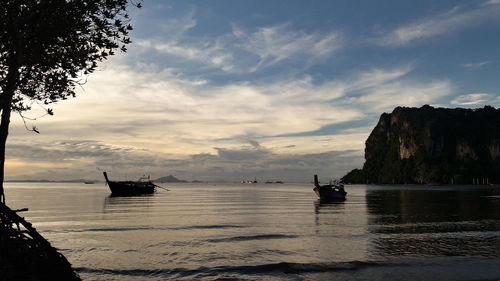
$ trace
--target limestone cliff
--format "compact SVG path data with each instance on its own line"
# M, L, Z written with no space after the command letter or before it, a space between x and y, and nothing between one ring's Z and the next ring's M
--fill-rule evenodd
M414 108L396 107L391 114L384 113L366 141L365 154L366 161L362 169L356 169L347 174L344 178L345 182L358 183L413 183L472 184L474 179L480 179L481 183L483 178L489 182L500 183L500 110L489 106L479 109L459 109L436 108L426 105L420 108Z

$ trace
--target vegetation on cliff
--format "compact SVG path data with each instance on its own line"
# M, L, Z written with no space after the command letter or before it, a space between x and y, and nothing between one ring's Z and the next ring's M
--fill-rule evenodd
M355 169L344 176L343 181L350 183L418 183L447 184L500 183L500 109L496 109L490 106L478 109L460 109L434 108L428 105L418 108L396 107L391 114L384 113L366 141L365 154L366 160L362 169Z

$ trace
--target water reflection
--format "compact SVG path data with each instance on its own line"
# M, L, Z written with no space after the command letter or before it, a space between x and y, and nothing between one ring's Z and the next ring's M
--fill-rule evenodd
M318 199L318 200L314 202L315 218L316 231L314 232L318 235L324 230L332 225L341 224L344 218L345 209L345 205L343 201L335 202L324 202Z
M154 196L153 194L146 194L148 195L132 196L116 196L110 195L105 198L104 202L103 211L104 213L111 212L137 212L140 208L142 212L151 208L153 204Z
M411 188L383 188L379 187L366 190L366 202L369 214L368 221L368 231L376 235L372 241L373 255L392 256L406 255L413 256L457 256L474 255L486 257L500 257L500 205L500 201L496 196L500 193L499 189L491 188L485 189L433 187Z
M331 202L326 201L322 201L318 199L318 200L314 202L315 208L315 214L326 213L337 212L341 210L344 211L345 209L345 202L343 201L329 201Z

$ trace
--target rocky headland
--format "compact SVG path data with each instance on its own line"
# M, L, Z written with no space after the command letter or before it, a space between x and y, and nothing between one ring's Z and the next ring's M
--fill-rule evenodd
M500 183L500 110L490 106L476 109L448 108L435 108L428 105L418 108L396 107L392 113L383 113L378 123L369 136L365 144L365 162L362 169L354 169L342 178L346 183L430 184L485 184Z

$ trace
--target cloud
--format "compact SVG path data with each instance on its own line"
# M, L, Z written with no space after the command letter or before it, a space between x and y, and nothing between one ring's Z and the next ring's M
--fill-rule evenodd
M157 153L151 151L129 147L116 147L97 141L79 141L70 140L51 144L39 141L35 143L22 145L18 144L9 146L6 169L9 179L73 179L82 178L103 179L99 168L108 171L113 177L118 179L128 175L129 179L138 176L143 173L151 173L155 178L169 174L174 174L179 177L188 179L237 181L257 176L273 180L302 181L308 181L313 173L329 174L334 171L336 177L340 177L354 167L361 165L362 161L361 150L348 150L301 154L291 153L277 153L271 148L261 146L257 148L244 146L228 148L215 148L215 153L194 154L176 158L172 155Z
M290 181L305 182L309 181L314 173L337 177L341 177L353 167L362 165L363 159L359 151L331 151L319 153L301 154L277 154L265 148L262 148L257 150L244 148L222 149L218 148L216 154L211 154L195 155L191 156L198 172L206 173L206 177L219 177L224 174L225 179L231 181L237 181L247 179L252 179L256 176L260 177L259 180L285 180Z
M432 104L441 98L450 95L452 92L451 84L447 81L432 82L423 84L411 82L405 83L399 81L373 87L369 91L365 91L359 96L346 99L349 104L363 104L372 111L378 112L391 110L396 106L420 106L424 104Z
M399 67L392 69L386 69L374 68L367 71L363 71L357 74L354 79L350 80L345 90L352 91L360 91L373 88L394 81L407 75L413 70L413 66L408 65L407 66Z
M479 68L483 67L483 66L488 64L492 62L490 61L482 61L484 62L470 63L461 64L461 66L468 68L476 69Z
M216 44L203 47L189 46L183 45L178 42L158 43L153 43L150 41L140 41L139 44L144 47L151 47L155 50L161 53L170 55L209 66L219 68L225 71L230 71L234 68L232 64L233 58L232 54L224 53L223 47Z
M364 117L390 110L397 106L420 106L424 104L432 104L437 101L446 96L451 95L453 87L450 81L444 80L419 81L410 78L410 75L414 68L410 65L407 65L390 69L373 68L369 70L358 72L345 79L326 82L312 90L310 95L311 101L317 104L320 101L329 101L340 108L347 108L351 110L355 109L364 113ZM356 118L350 118L350 120L356 120Z
M179 160L174 156L155 152L145 149L130 146L126 147L108 144L100 141L86 140L66 140L51 142L40 140L31 141L15 139L8 147L6 157L7 169L9 178L36 179L44 178L55 179L99 178L101 174L98 168L114 172L129 172L133 174L138 171L145 172L150 171L156 167L177 167Z
M260 174L270 176L278 174L297 180L316 171L340 173L361 165L364 143L371 128L364 123L362 130L338 131L334 134L323 133L319 136L297 137L289 135L318 131L325 127L372 120L376 120L381 111L389 110L398 105L417 106L434 101L450 93L451 84L445 81L420 81L411 79L412 66L403 66L389 69L373 68L344 77L317 83L308 75L258 83L240 82L214 85L209 81L196 79L190 80L170 69L163 70L146 65L138 69L122 65L119 60L107 65L90 77L79 97L54 106L55 116L40 119L36 124L43 134L37 135L26 133L20 119L13 118L8 150L8 161L19 163L44 163L69 165L48 170L35 167L27 173L18 168L9 170L9 177L62 178L102 177L95 167L106 169L115 173L128 174L151 172L155 175L177 174L187 178L210 180L232 177L233 179Z
M24 161L42 162L47 161L60 164L69 163L76 161L86 161L88 160L97 161L112 159L117 162L123 162L134 161L134 163L139 163L143 162L154 163L150 161L154 153L147 150L130 147L122 147L106 144L99 141L85 140L67 140L48 143L39 140L34 142L20 141L10 145L7 151L7 158L12 159L21 159ZM134 155L130 159L127 157Z
M246 33L238 29L233 32L238 40L236 46L246 51L251 54L258 56L258 63L250 69L252 72L264 68L269 67L287 59L296 59L299 57L304 57L308 60L316 60L328 57L343 46L343 41L338 33L321 34L316 32L308 33L292 30L290 24L281 24L276 26L263 27L252 33Z
M186 34L198 25L197 21L195 18L195 9L192 8L184 14L174 16L171 12L171 7L158 6L154 8L154 12L146 8L142 10L145 14L146 17L139 18L144 22L144 28L155 31L153 36L156 38L163 38L167 37L173 41L181 40ZM170 15L158 17L153 14L159 11L163 9L162 13ZM135 35L140 37L142 33L139 32ZM140 39L144 41L144 38Z
M416 21L406 25L398 27L388 33L383 35L374 41L380 45L390 47L400 47L409 45L425 39L442 35L462 29L478 25L488 20L496 19L500 10L500 5L483 5L479 7L471 9L463 9L459 7L455 7L448 11L431 17ZM490 1L490 4L496 4L496 1Z
M68 135L82 139L105 140L118 146L144 147L166 153L181 154L204 153L216 146L212 143L219 139L230 139L240 142L246 138L246 143L257 147L258 143L248 141L248 136L269 137L315 131L327 126L360 120L400 105L417 106L427 103L432 103L451 92L451 84L446 81L414 81L407 76L413 68L405 66L393 69L371 69L343 79L336 79L317 84L307 75L300 79L291 78L259 84L243 82L218 86L180 77L168 71L150 72L133 70L122 65L109 65L105 70L95 73L85 86L86 92L76 99L63 102L62 106L54 105L55 116L39 120L36 124L44 136L62 139L61 135ZM18 118L14 122L16 133L22 133L24 127Z
M200 64L206 67L219 69L225 72L233 72L237 73L254 72L276 65L285 61L317 62L326 59L343 47L343 41L341 35L337 32L324 33L316 32L309 33L301 30L294 30L289 23L257 28L254 32L244 30L233 24L231 33L222 34L214 38L199 37L193 37L181 31L188 31L188 27L192 27L191 21L178 23L180 27L175 36L169 39L159 38L142 39L137 44L145 51L152 50L188 62Z
M484 93L473 93L471 94L461 95L457 97L451 101L451 104L456 105L468 106L473 105L485 104L494 103L494 98L492 95Z
M256 148L259 144L247 136L271 136L317 130L326 125L337 124L363 118L363 113L355 109L344 108L323 101L337 98L342 94L330 89L328 85L314 85L310 79L293 79L265 84L252 85L246 82L217 86L183 78L168 71L159 71L147 72L146 69L134 70L122 65L110 63L100 71L91 76L85 87L85 92L80 92L78 98L69 100L53 105L55 116L43 118L34 123L41 131L42 135L31 135L25 131L22 122L17 116L13 118L12 122L10 143L14 144L24 138L43 140L48 143L57 142L70 136L75 140L97 140L119 147L143 148L160 153L183 155L210 152L218 140L224 138L239 142L246 137L248 143ZM65 153L45 156L60 159ZM28 153L22 156L29 157Z
M265 149L234 149L218 148L214 148L217 152L218 157L222 160L233 162L232 161L240 162L242 161L249 162L253 162L261 159L265 157L269 154L269 151Z
M246 143L250 144L253 148L260 148L260 143L254 140L243 137L241 137L237 136L239 137L234 137L233 139L239 142Z

